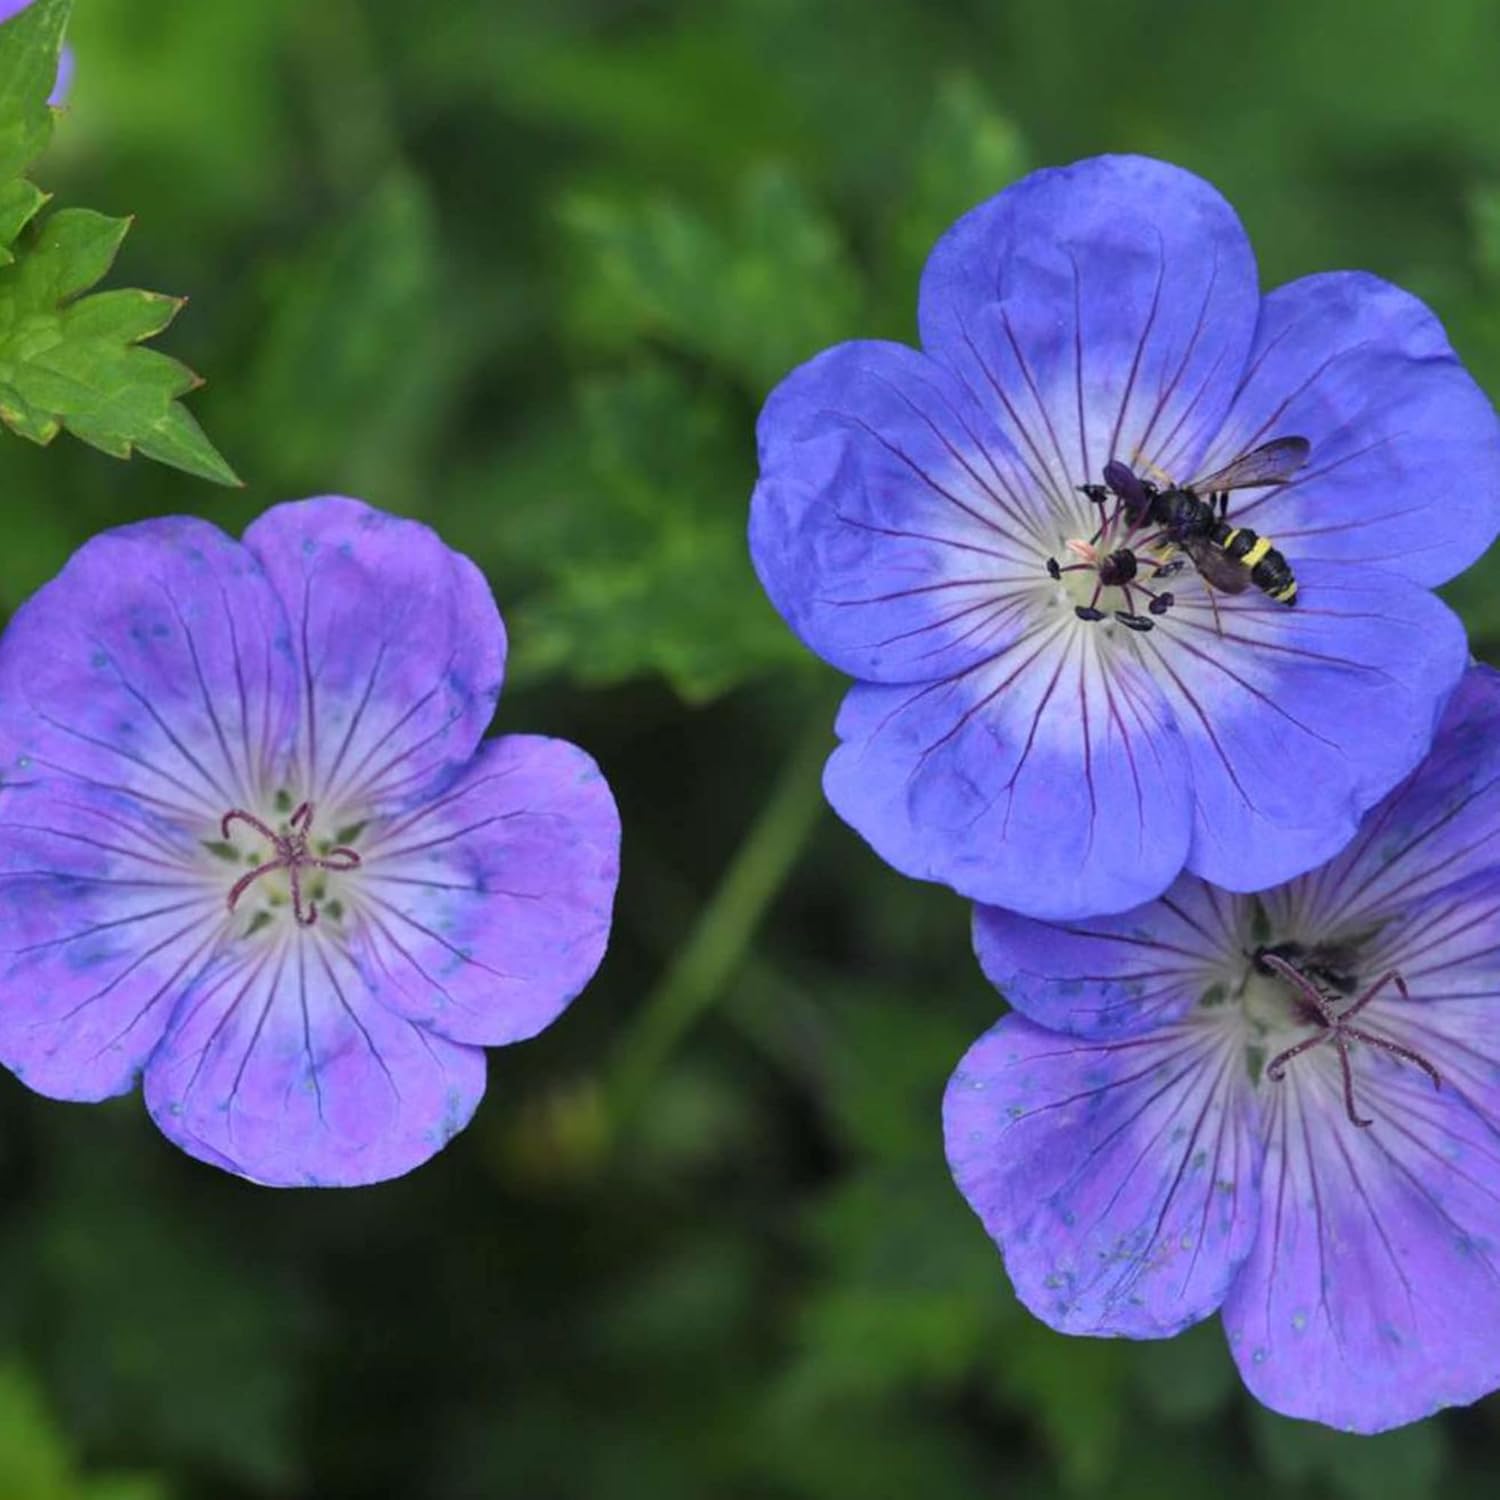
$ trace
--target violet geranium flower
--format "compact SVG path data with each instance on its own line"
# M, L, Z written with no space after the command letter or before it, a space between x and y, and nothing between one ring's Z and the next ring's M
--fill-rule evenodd
M1104 157L1033 174L962 218L936 245L921 280L921 351L881 341L840 344L793 372L770 396L759 423L760 471L749 529L754 562L769 596L808 647L857 680L841 711L824 787L833 806L896 869L1038 917L1121 911L1160 894L1184 868L1235 891L1274 885L1329 858L1352 836L1361 815L1417 764L1468 657L1458 620L1427 591L1478 558L1500 527L1500 423L1421 302L1366 273L1314 274L1261 297L1250 245L1233 211L1212 187L1181 169L1139 157ZM1229 494L1229 523L1272 539L1299 585L1294 607L1234 571L1235 542L1204 561L1168 552L1163 527L1103 488L1107 477L1185 486L1270 443L1306 458L1267 484ZM1200 569L1216 561L1244 591L1209 590Z
M506 635L481 572L424 526L336 497L274 507L237 542L203 520L175 518L133 525L93 538L15 616L0 647L0 1060L32 1088L55 1099L96 1100L128 1091L142 1074L147 1105L161 1131L191 1155L267 1185L353 1185L397 1176L427 1159L468 1121L485 1087L485 1047L524 1039L546 1027L590 978L606 949L620 834L610 790L585 752L560 740L517 734L481 742L501 687Z
M946 1150L959 1186L1001 1248L1018 1296L1038 1317L1065 1333L1164 1338L1220 1309L1234 1357L1252 1394L1279 1412L1366 1434L1399 1425L1500 1388L1500 672L1474 667L1452 698L1428 760L1365 818L1352 844L1328 865L1258 895L1234 895L1187 875L1158 900L1127 913L1083 923L1046 923L980 907L974 929L981 964L1016 1009L976 1044L953 1075L945 1103Z

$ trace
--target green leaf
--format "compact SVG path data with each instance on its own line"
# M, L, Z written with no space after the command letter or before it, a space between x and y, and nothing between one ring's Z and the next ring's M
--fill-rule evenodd
M770 667L800 668L806 657L765 599L749 563L744 537L752 475L749 452L738 431L733 407L662 363L650 362L627 374L590 380L581 390L579 430L560 438L561 453L546 476L524 480L506 466L507 495L493 496L483 509L502 511L500 542L515 569L540 569L543 587L524 598L515 634L515 670L522 677L567 672L583 683L611 683L659 671L688 702L704 702Z
M427 191L409 172L393 171L356 211L275 276L268 301L272 309L250 385L246 442L259 432L275 432L275 479L289 491L327 483L330 472L357 494L368 483L388 488L395 455L408 449L413 423L425 415L424 387L435 364L452 353L439 317L444 307L437 232Z
M0 269L0 417L14 432L37 443L48 444L62 428L112 456L124 458L134 451L220 484L238 484L236 476L177 399L202 383L186 366L140 344L166 327L181 306L180 300L134 289L83 296L109 269L131 223L83 209L64 209L54 214L17 247L14 261Z
M744 175L726 230L717 229L691 207L669 198L627 202L581 194L564 200L563 219L581 253L586 272L575 294L575 315L583 332L600 341L625 343L653 336L716 364L760 395L791 369L827 345L859 334L863 284L830 220L810 202L796 178L780 168L764 167Z
M62 40L72 7L72 0L34 0L33 4L0 27L0 183L22 174L46 147L51 135L54 114L47 103L56 80Z
M1008 119L992 107L979 84L965 73L946 79L939 87L930 116L917 145L914 173L908 193L899 200L899 211L889 241L892 251L892 281L905 288L907 299L915 298L916 279L937 238L963 213L1001 191L1028 170L1027 155L1018 131Z
M0 266L11 264L16 257L10 248L17 236L48 200L49 196L22 177L0 186Z

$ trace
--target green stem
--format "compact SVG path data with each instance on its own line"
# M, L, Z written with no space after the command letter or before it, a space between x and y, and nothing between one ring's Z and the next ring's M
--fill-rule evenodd
M828 750L828 731L825 716L818 712L814 726L786 760L767 800L699 918L691 935L638 1012L619 1049L609 1090L609 1122L617 1135L630 1125L661 1069L691 1026L712 1007L741 963L762 918L796 864L822 810L821 769Z

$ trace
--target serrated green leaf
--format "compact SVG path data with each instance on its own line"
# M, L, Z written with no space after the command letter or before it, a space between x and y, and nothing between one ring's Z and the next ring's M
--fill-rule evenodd
M795 177L778 167L750 171L742 180L726 232L711 224L691 207L668 198L627 202L581 194L564 200L563 221L581 252L587 272L575 294L575 316L592 337L624 343L653 336L709 360L762 394L790 369L828 344L857 335L864 285L830 220L810 200Z
M134 451L220 484L237 484L237 478L178 399L201 383L184 365L139 343L164 329L182 304L173 298L129 289L82 295L108 272L131 223L83 209L64 209L50 216L33 235L16 246L16 259L0 270L0 418L19 435L45 445L62 427L104 452L123 459Z
M0 266L11 264L15 257L10 247L17 236L48 200L48 195L23 178L18 178L0 187Z
M559 439L563 452L546 478L521 485L507 472L507 499L501 496L501 544L518 568L540 571L543 587L522 602L514 666L522 677L565 671L584 683L609 683L659 671L687 702L704 702L771 666L797 670L807 659L764 598L749 563L743 534L752 478L750 454L722 397L694 386L666 364L651 362L623 375L596 378L581 389L578 428Z
M53 113L47 102L56 81L62 40L72 7L72 0L34 0L33 4L0 27L0 182L8 181L26 170L47 145L52 131Z

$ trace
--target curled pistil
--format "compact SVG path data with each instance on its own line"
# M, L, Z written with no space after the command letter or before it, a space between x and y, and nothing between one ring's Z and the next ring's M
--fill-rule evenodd
M1262 949L1256 956L1257 963L1266 966L1293 988L1323 1029L1276 1055L1266 1066L1266 1077L1275 1082L1283 1081L1287 1065L1297 1057L1331 1041L1338 1052L1347 1118L1357 1127L1369 1127L1374 1120L1357 1115L1354 1100L1352 1071L1349 1056L1350 1043L1355 1041L1376 1047L1425 1071L1436 1088L1441 1088L1441 1077L1429 1061L1411 1049L1348 1023L1389 985L1394 984L1404 1000L1411 999L1407 986L1398 970L1387 971L1344 1009L1336 1013L1323 991L1301 970L1278 953Z
M313 853L309 839L314 810L311 803L304 801L292 812L286 834L279 833L253 814L242 809L233 809L221 819L222 836L227 840L231 838L231 826L237 821L246 823L271 845L275 857L249 870L231 888L227 900L229 910L234 910L239 899L257 880L278 870L287 870L296 923L309 927L317 921L317 905L310 899L304 900L301 871L308 869L342 872L354 869L362 863L358 852L346 846L335 846L320 854Z

